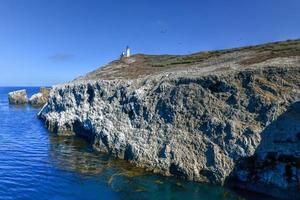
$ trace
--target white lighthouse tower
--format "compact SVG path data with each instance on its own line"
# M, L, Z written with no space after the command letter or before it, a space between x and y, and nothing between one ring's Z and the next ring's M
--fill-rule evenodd
M130 57L130 50L129 46L127 46L125 51L125 55L126 57Z
M126 46L126 47L125 51L123 51L120 57L120 59L127 58L131 57L130 56L130 50L129 46Z

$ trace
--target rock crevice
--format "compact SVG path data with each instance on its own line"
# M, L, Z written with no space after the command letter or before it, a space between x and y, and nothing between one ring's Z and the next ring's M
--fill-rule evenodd
M296 199L300 186L299 179L299 133L298 102L300 98L300 40L287 41L247 47L198 53L187 55L146 55L142 54L132 55L130 60L120 60L114 61L67 84L56 86L51 92L48 103L38 115L44 120L49 130L60 135L79 135L89 139L95 149L129 161L139 166L164 175L172 175L190 180L220 184L228 184L285 198ZM289 195L282 196L285 192Z
M260 146L265 137L261 134L295 102L299 100L300 69L296 67L290 68L267 67L259 70L254 69L201 76L160 75L130 80L112 80L82 81L56 86L51 92L49 101L39 114L51 131L61 135L78 135L88 138L97 150L109 153L152 171L166 175L173 175L191 180L208 182L216 184L224 184L231 177L235 177L240 180L248 180L245 174L252 173L243 168L236 170L239 163L244 159L271 153L279 149L284 150L279 143L283 143L287 147L294 150L281 155L290 156L296 160L300 158L300 154L294 153L300 149L288 140L295 141L299 146L299 140L297 136L300 130L291 132L291 138L278 138L265 147ZM293 180L293 188L295 184L299 187L299 166L294 164L281 166L276 164L275 169L283 169L285 182L277 184L277 188L290 188L289 180ZM272 180L260 175L262 184L272 185ZM260 161L254 159L258 166ZM295 126L287 121L287 125ZM279 136L285 132L278 132ZM274 160L279 160L280 155ZM266 156L261 159L266 160Z

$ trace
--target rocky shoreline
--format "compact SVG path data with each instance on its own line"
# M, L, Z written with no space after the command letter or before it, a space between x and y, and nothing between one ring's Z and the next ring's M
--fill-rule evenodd
M299 199L300 179L300 105L300 59L294 45L300 45L300 40L252 47L186 56L163 56L159 57L139 55L120 61L114 61L106 66L66 84L55 86L51 92L48 102L39 113L39 117L43 120L50 131L60 135L75 135L83 137L90 141L95 149L128 161L147 170L167 176L174 176L190 180L221 185L228 185L287 199ZM286 51L287 47L293 50Z
M149 77L144 79L111 81L91 81L72 83L56 87L51 93L48 103L39 114L40 118L44 120L49 130L60 135L80 135L90 140L95 149L129 161L139 166L164 175L173 175L191 180L219 184L224 184L228 179L233 177L242 182L253 181L257 175L261 184L284 190L291 189L290 193L294 198L299 188L299 150L298 125L293 124L288 135L283 132L278 133L274 138L263 137L262 133L276 119L285 113L288 107L299 100L300 68L266 68L258 70L249 70L203 76L184 77L168 75ZM251 164L255 166L265 162L273 151L279 152L277 156L290 156L296 161L288 178L286 175L289 161L276 159L270 168L263 169L253 173L252 168L242 168L237 170L242 159L260 156L260 161L253 159ZM259 146L264 140L268 140L270 148L260 150ZM273 180L272 173L278 173L282 180ZM280 141L284 142L285 148L281 148ZM262 192L253 187L248 189ZM283 169L277 172L275 168L283 168Z

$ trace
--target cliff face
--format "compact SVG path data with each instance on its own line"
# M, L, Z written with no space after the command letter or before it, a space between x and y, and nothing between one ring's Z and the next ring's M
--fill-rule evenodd
M271 57L258 63L249 63L245 66L242 62L250 62L254 52L231 52L217 58L220 62L214 57L188 68L180 66L173 70L169 68L165 69L159 73L153 72L146 73L136 79L127 77L134 72L142 73L130 63L137 62L138 57L134 57L129 60L110 64L104 69L80 78L73 82L55 87L51 92L49 102L41 111L39 115L45 122L50 131L63 135L79 135L89 139L97 150L109 153L152 171L167 175L173 175L191 180L221 184L231 182L249 183L239 185L252 190L260 191L258 186L262 185L288 191L291 196L295 195L300 186L300 138L299 134L300 130L298 114L300 106L296 106L299 99L300 73L300 60L298 56L283 58L275 58ZM110 74L115 73L113 66L118 70L123 70L119 77L112 79ZM272 193L270 189L262 192ZM271 158L271 164L267 164Z

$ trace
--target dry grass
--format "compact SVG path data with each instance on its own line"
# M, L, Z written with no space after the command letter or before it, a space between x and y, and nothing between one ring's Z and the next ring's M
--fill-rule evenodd
M249 65L263 62L273 58L289 57L294 56L300 56L300 40L292 40L294 41L289 41L272 43L264 45L249 47L247 48L249 49L255 52L255 53L251 58L243 60L244 61L239 62L240 64L245 65Z
M138 54L134 55L130 58L125 58L121 60L117 60L112 62L106 66L98 69L84 77L81 79L132 79L148 75L167 71L187 69L192 66L200 68L206 66L214 66L217 64L227 62L228 66L221 66L220 69L226 70L231 63L242 67L259 63L275 58L279 58L295 56L300 56L300 40L289 40L291 41L278 42L260 45L237 48L222 50L202 52L186 55L150 55Z

